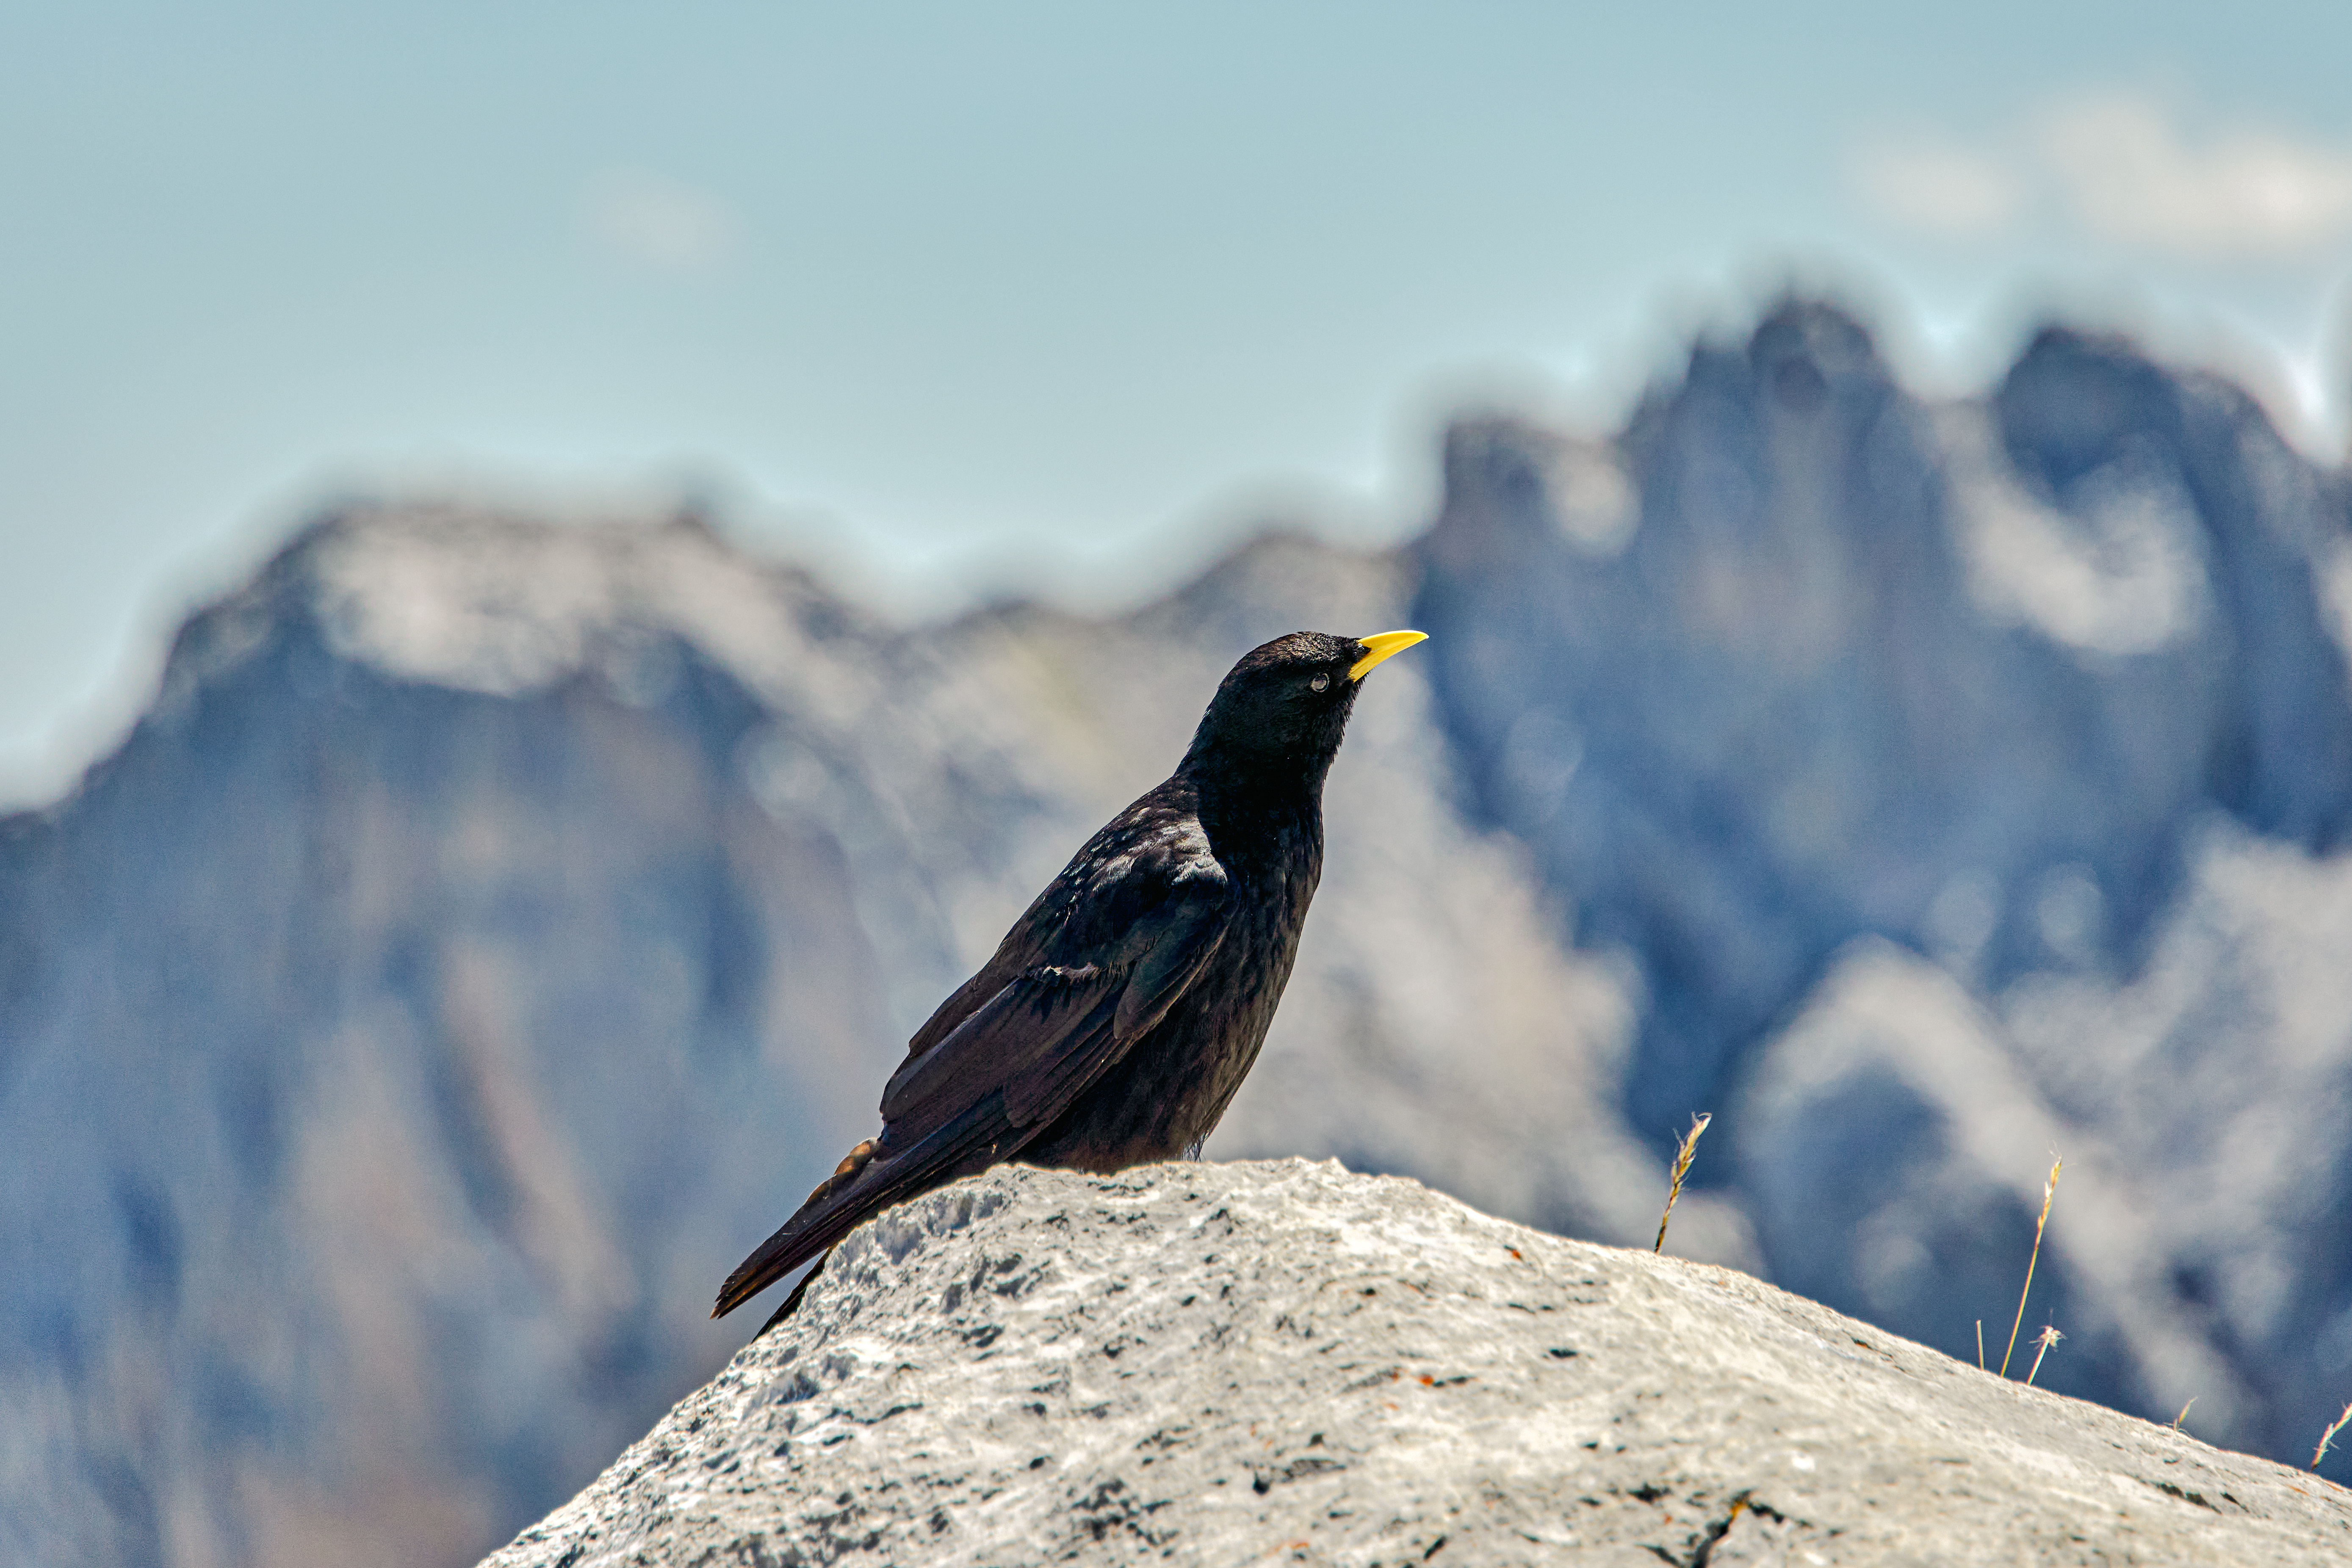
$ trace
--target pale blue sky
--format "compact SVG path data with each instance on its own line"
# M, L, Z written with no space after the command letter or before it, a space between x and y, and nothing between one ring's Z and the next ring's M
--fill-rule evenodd
M2352 327L2352 7L1979 3L1970 7L1290 4L462 5L0 4L0 803L54 793L137 709L176 614L245 569L322 496L410 479L582 491L626 480L659 493L715 475L751 538L830 560L866 588L916 608L1018 582L1097 605L1139 595L1282 500L1304 498L1335 533L1394 538L1423 520L1433 428L1447 404L1491 387L1610 418L1675 338L1703 319L1737 320L1790 265L1854 279L1920 374L1979 378L2049 299L2150 323L2179 353L2273 360L2273 396L2340 441Z

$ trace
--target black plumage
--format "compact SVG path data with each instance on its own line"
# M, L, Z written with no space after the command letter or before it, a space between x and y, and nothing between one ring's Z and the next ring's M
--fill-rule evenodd
M1322 861L1321 790L1364 675L1423 634L1397 631L1362 638L1296 632L1245 655L1220 684L1177 771L1101 827L1018 920L987 964L950 996L918 1033L881 1098L882 1133L856 1147L804 1205L729 1277L713 1312L721 1316L833 1245L871 1215L948 1181L1007 1160L1103 1172L1198 1152L1255 1058L1288 977ZM796 1289L775 1316L787 1316L800 1299Z

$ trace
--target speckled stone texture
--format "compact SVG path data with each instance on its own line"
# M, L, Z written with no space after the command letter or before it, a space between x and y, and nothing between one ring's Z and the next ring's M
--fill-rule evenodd
M647 1564L1172 1563L1713 1564L2338 1564L2352 1560L2352 1492L2098 1406L2002 1380L1732 1270L1554 1237L1482 1215L1412 1182L1293 1161L1145 1167L1112 1179L1004 1167L906 1205L853 1235L795 1321L753 1342L576 1498L488 1561L497 1568Z

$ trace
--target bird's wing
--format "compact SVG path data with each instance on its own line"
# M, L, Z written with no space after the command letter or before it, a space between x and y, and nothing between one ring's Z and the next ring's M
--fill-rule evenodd
M1157 1025L1212 958L1223 928L1226 891L1222 875L1213 879L1195 878L1135 925L1106 961L1078 967L1042 966L1018 974L928 1051L906 1063L887 1085L881 1106L886 1144L912 1150L954 1123L964 1109L1001 1094L1002 1127L1014 1134L1052 1121L1136 1039Z
M1139 852L1089 865L1084 852L1058 883L1067 893L1058 909L1052 956L1091 961L1038 963L1013 973L926 1049L909 1056L885 1089L881 1108L886 1125L869 1157L852 1169L849 1162L730 1277L716 1306L719 1316L838 1240L870 1214L950 1178L976 1156L983 1163L1010 1158L1054 1121L1163 1016L1206 967L1223 936L1229 899L1227 879L1194 828L1188 838L1170 837L1164 853Z

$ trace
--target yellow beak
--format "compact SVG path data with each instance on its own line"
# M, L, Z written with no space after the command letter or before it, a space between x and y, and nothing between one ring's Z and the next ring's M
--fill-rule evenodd
M1426 634L1412 630L1400 630L1377 634L1356 639L1369 651L1349 669L1349 681L1360 681L1369 671L1390 657L1426 639Z

